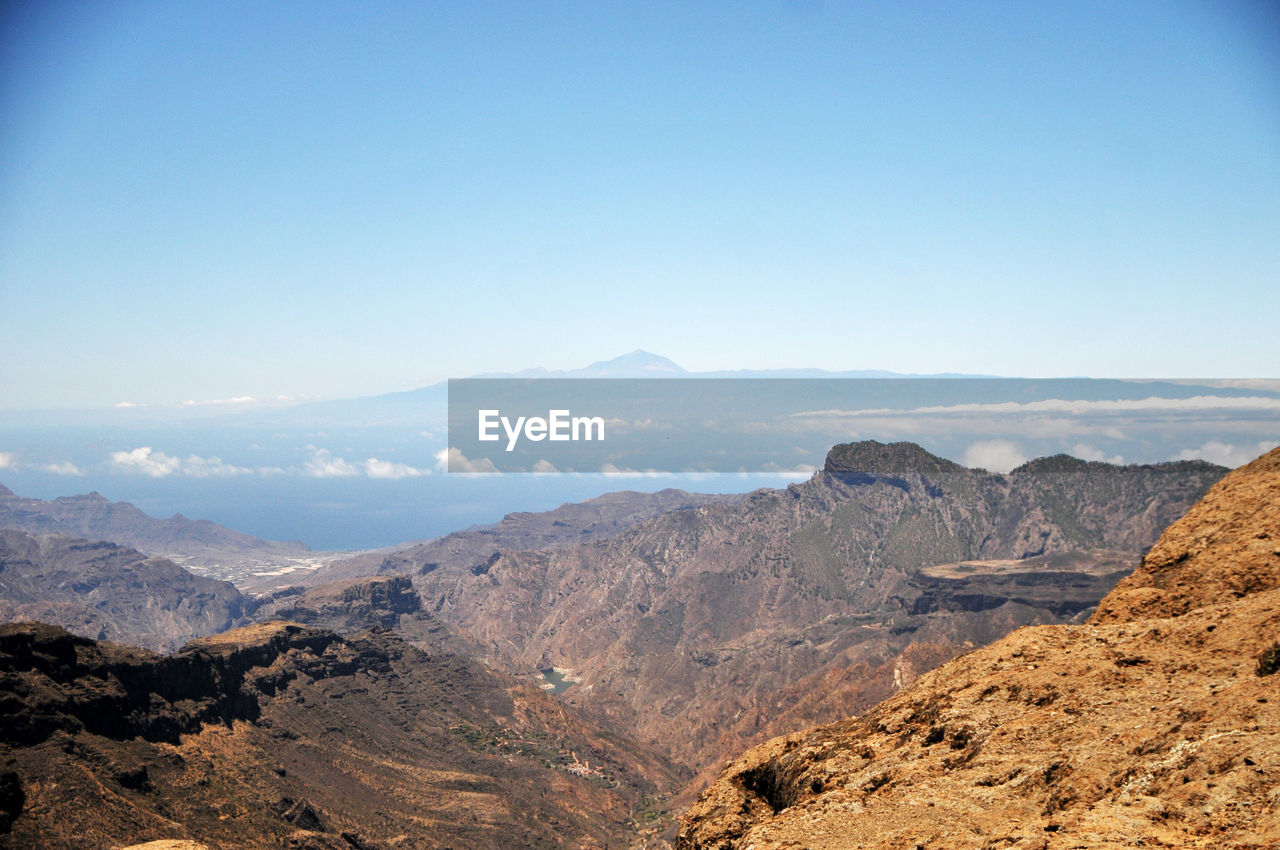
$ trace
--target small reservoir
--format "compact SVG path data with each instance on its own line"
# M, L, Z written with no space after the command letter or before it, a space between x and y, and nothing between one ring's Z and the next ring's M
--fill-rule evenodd
M565 668L550 667L539 670L544 680L543 688L553 694L561 694L568 690L571 686L580 682L580 677L573 675L572 671Z

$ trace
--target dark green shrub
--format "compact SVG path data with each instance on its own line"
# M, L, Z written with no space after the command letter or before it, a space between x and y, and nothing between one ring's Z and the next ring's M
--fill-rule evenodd
M1258 676L1266 676L1280 671L1280 641L1274 643L1267 649L1262 652L1258 658L1256 671Z

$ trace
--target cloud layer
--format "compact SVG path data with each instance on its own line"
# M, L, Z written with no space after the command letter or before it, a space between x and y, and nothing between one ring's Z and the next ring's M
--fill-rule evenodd
M1196 448L1185 449L1171 459L1176 460L1204 460L1231 468L1235 468L1245 464L1276 447L1275 441L1263 441L1255 444L1237 445L1211 440Z
M1017 444L1006 440L988 440L974 443L965 451L962 462L967 467L985 469L992 472L1005 473L1027 462L1028 459Z

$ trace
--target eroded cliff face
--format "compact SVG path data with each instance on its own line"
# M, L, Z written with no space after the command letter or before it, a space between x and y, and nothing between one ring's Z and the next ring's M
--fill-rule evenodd
M1279 449L1230 474L1162 535L1138 569L1105 599L1088 625L1030 627L944 665L861 716L768 741L732 762L688 812L678 835L682 848L849 847L1272 847L1280 843L1280 709L1273 673L1280 664L1280 478Z
M425 611L465 632L480 645L488 662L520 673L555 666L582 678L563 695L570 704L638 736L677 762L696 771L772 734L866 709L925 670L1022 625L1069 621L1091 608L1167 524L1185 511L1225 470L1202 462L1118 467L1057 457L1036 461L1002 477L934 457L916 445L865 442L834 448L823 471L801 485L752 493L737 504L713 504L667 513L597 543L545 551L500 551L466 569L437 566L414 578ZM1011 559L1016 565L999 573L934 577L921 572L936 565ZM1053 558L1069 554L1081 559L1065 567Z
M384 630L347 637L298 624L270 622L195 641L172 656L92 641L46 625L12 624L0 627L0 705L6 721L0 729L0 846L55 848L114 847L163 840L242 848L378 848L405 847L620 846L643 834L642 815L658 794L683 781L619 735L606 736L553 698L439 646L423 652Z
M1187 514L1172 524L1144 557L1140 569L1119 584L1098 609L1090 622L1101 624L1151 617L1167 617L1182 614L1209 601L1226 601L1280 586L1280 455L1272 451L1219 482Z

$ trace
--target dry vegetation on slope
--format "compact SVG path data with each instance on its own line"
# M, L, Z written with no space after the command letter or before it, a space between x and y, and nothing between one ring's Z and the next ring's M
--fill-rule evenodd
M398 848L622 847L638 834L652 794L677 782L658 761L635 755L636 747L589 726L548 695L447 651L424 652L383 631L349 637L277 621L253 626L194 642L172 657L78 638L51 626L21 624L0 626L0 709L7 720L0 732L0 848L116 847L153 840L190 840L220 848Z
M772 740L733 761L686 815L678 837L681 848L928 848L1273 847L1280 843L1280 701L1273 676L1280 623L1280 459L1280 448L1229 475L1163 535L1136 573L1106 598L1089 625L1030 627L941 667L861 717Z

